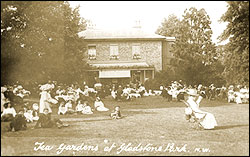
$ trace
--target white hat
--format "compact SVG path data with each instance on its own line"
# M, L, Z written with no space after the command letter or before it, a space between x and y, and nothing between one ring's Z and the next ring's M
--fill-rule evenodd
M40 88L40 90L45 91L52 89L52 86L49 84L44 84L46 85L42 85Z
M235 86L231 85L227 88L235 88L233 87Z
M189 89L187 92L188 95L195 96L199 96L199 93L198 95L197 90L193 89Z
M23 88L20 84L19 86L18 84L17 89L23 89Z

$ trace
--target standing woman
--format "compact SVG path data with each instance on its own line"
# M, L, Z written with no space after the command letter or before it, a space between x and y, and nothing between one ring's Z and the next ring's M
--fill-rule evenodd
M42 85L40 88L41 91L40 96L41 94L40 99L39 113L43 113L45 108L47 108L49 113L52 113L51 104L51 103L56 104L57 102L57 100L53 99L50 94L50 90L52 89L52 86L48 84L44 84L46 85Z
M208 112L203 111L199 109L199 106L195 100L199 95L195 89L189 89L187 93L188 95L187 105L191 108L192 112L192 115L196 121L197 123L198 121L199 126L203 128L204 129L213 129L217 124L216 120L213 114Z

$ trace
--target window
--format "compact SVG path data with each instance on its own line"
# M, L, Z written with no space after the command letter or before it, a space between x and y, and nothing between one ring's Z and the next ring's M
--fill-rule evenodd
M135 44L133 45L132 46L132 53L133 59L140 59L141 58L140 51L140 45L139 44Z
M96 59L96 46L94 45L89 45L88 48L88 58L91 60Z
M119 58L118 54L119 56L118 45L117 44L113 44L111 45L110 46L110 59L118 59Z

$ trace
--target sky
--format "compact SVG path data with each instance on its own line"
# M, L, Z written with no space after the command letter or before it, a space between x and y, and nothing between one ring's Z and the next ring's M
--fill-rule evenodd
M80 9L79 13L84 19L91 20L95 24L97 29L124 29L133 27L135 25L135 21L139 20L143 30L147 32L154 33L161 24L164 18L168 18L168 16L172 14L176 15L181 20L184 13L184 10L189 8L194 7L198 9L204 8L209 16L212 23L210 25L213 32L212 41L217 45L221 45L226 43L229 41L218 43L217 37L221 34L226 27L228 23L219 22L220 17L227 11L227 3L224 1L68 1L73 8L80 4Z

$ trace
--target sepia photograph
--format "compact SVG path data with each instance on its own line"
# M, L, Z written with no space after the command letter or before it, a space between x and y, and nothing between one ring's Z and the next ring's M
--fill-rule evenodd
M249 1L1 1L1 156L249 156Z

